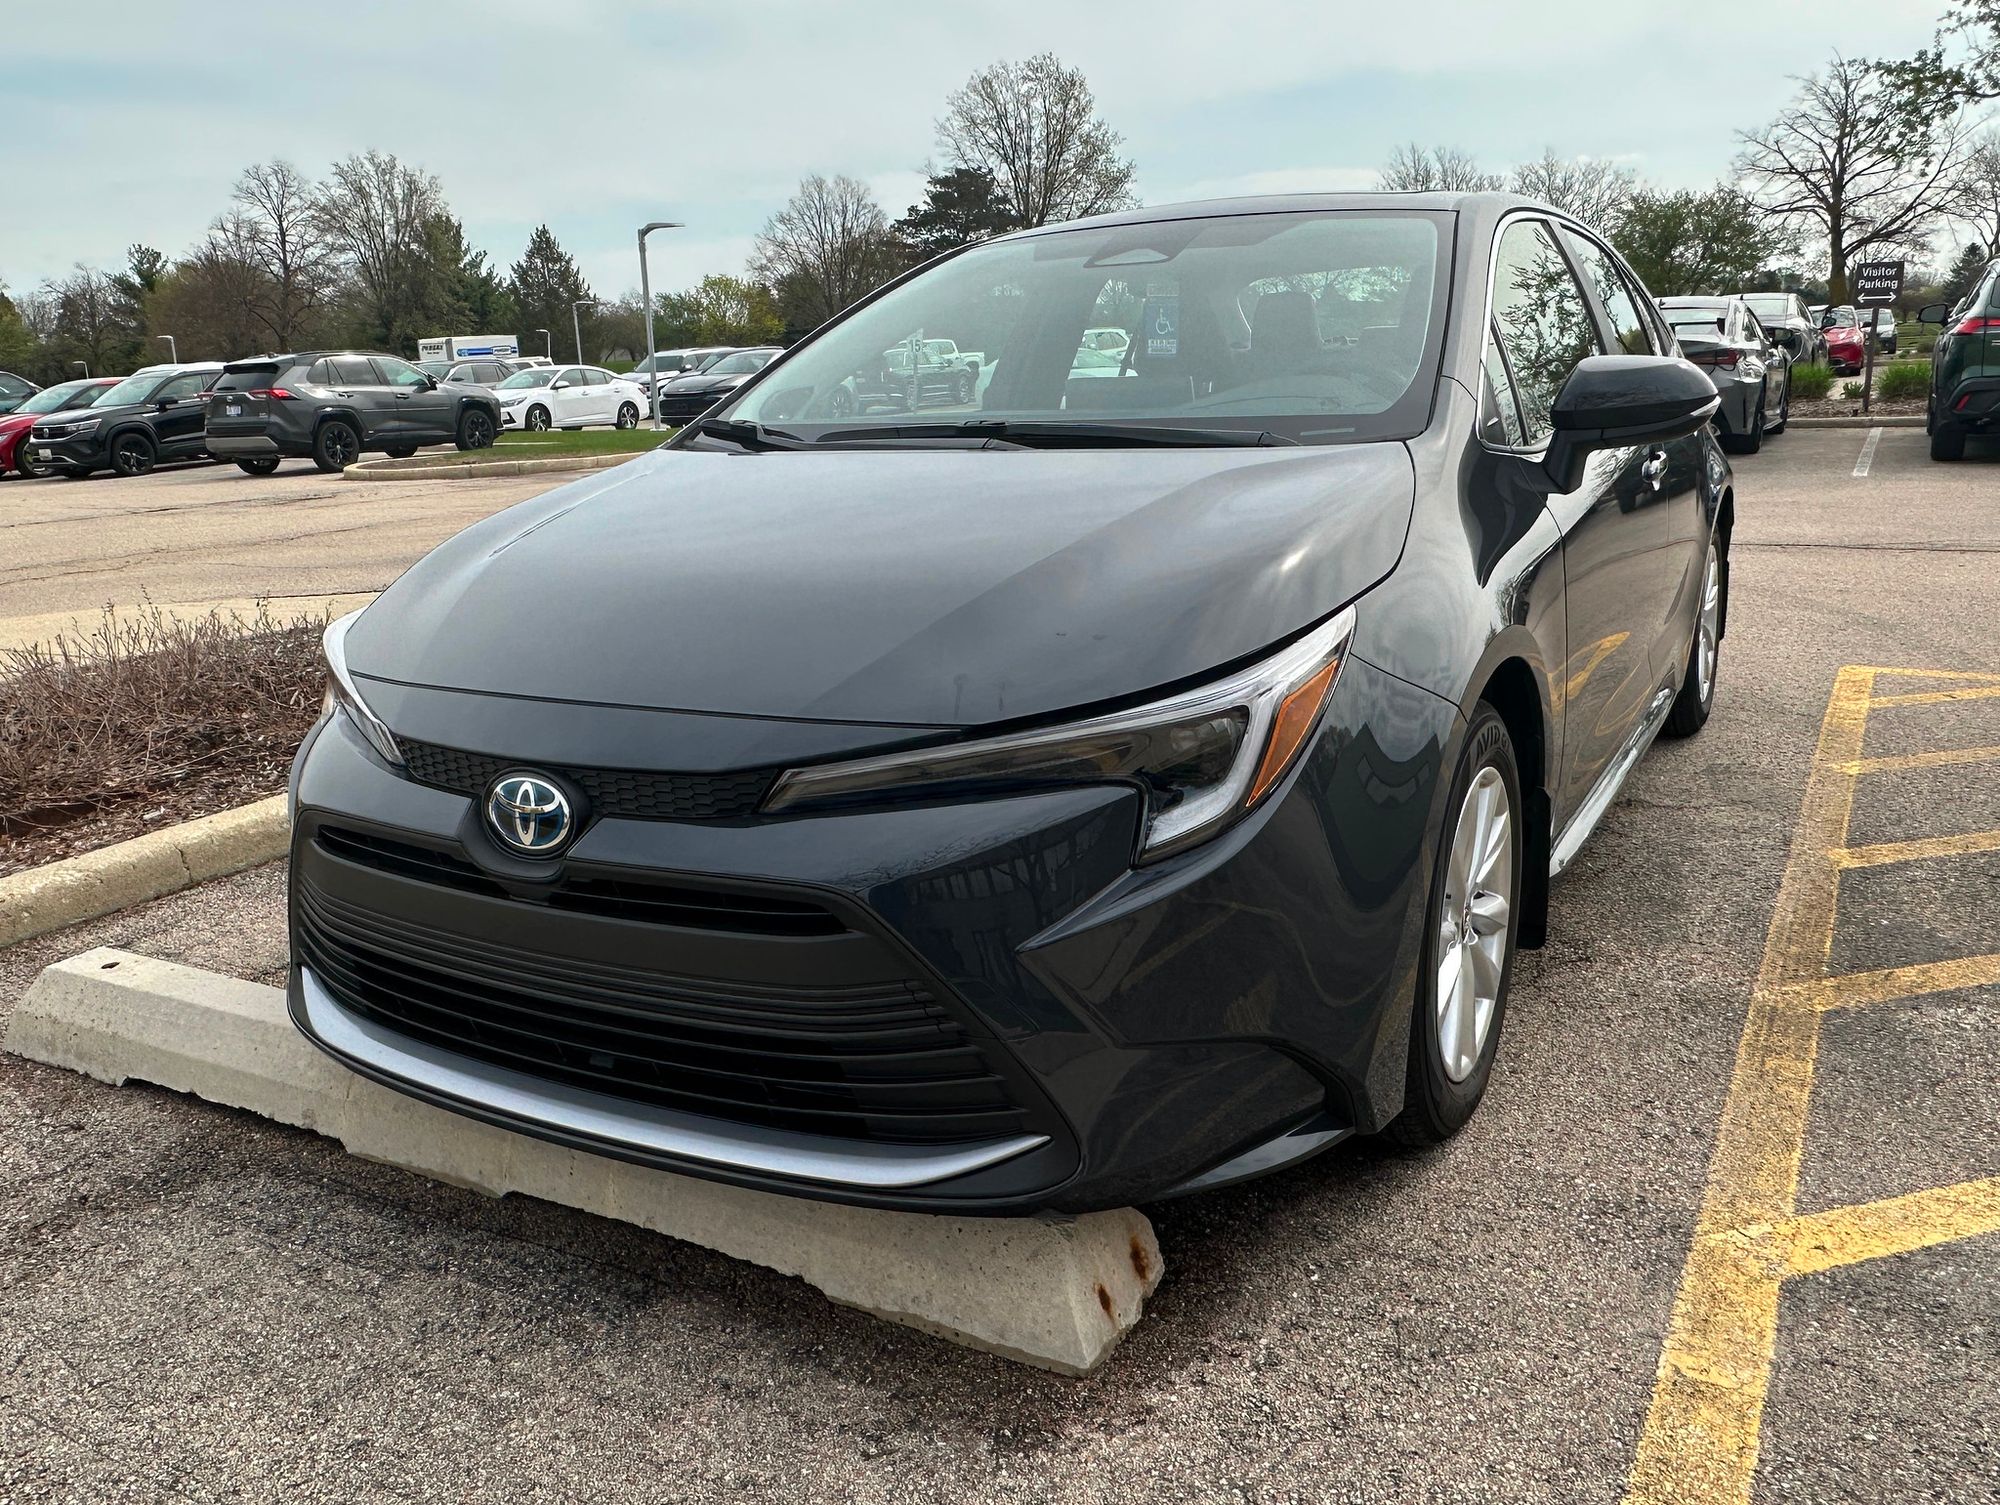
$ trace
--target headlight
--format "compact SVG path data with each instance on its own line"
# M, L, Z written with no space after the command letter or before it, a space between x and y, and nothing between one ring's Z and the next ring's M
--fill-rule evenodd
M518 406L526 399L517 396L501 399L500 406L504 408L513 408Z
M1273 657L1222 681L1132 710L1056 727L911 752L789 771L776 783L763 808L773 813L872 795L932 792L947 787L978 789L1100 782L1135 783L1148 800L1140 860L1154 860L1214 836L1260 804L1278 784L1308 742L1334 686L1355 623L1351 606Z
M57 439L72 437L93 431L101 425L101 417L93 417L87 419L76 421L49 429L49 437Z
M393 766L402 767L405 762L389 729L369 708L352 681L345 660L344 639L361 612L357 611L330 623L323 637L323 650L328 672L324 709L344 711L374 750Z

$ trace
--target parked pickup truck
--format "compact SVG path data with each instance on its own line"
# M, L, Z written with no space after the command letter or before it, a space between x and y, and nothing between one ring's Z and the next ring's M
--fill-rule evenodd
M909 411L924 407L968 405L973 399L984 362L983 352L961 351L951 339L929 339L919 343L907 342L884 352L881 367L857 372L834 399L836 415L885 409Z

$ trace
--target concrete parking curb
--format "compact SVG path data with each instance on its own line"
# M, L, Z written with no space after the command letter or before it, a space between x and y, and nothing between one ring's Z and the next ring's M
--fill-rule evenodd
M1795 416L1789 419L1788 428L1922 427L1925 421L1921 415L1857 415Z
M360 461L343 469L343 479L362 482L419 479L463 479L603 470L638 458L651 451L640 450L620 453L547 457L534 459L481 461L465 464L426 464L411 460L387 459Z
M5 1050L115 1084L147 1081L336 1138L353 1154L493 1195L528 1195L627 1222L803 1279L837 1303L1020 1362L1066 1374L1088 1374L1137 1320L1163 1269L1150 1220L1130 1207L1068 1219L962 1218L861 1209L726 1186L562 1148L418 1102L353 1074L308 1043L291 1024L280 990L103 947L47 968L12 1014Z
M136 905L208 880L283 857L289 837L285 795L277 795L0 879L0 947Z

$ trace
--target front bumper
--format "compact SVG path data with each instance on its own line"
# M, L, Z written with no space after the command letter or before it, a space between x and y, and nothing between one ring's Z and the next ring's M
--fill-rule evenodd
M109 463L99 438L95 433L54 440L35 439L32 434L22 442L26 447L28 456L38 465L47 465L62 469L101 469Z
M340 718L324 724L299 755L292 865L292 1014L308 1036L359 1071L442 1106L582 1149L770 1190L911 1210L1012 1214L1126 1205L1274 1169L1391 1118L1400 1105L1439 765L1456 723L1451 706L1350 659L1318 739L1282 794L1218 840L1155 866L1133 868L1139 797L1115 785L776 818L662 820L598 813L559 863L508 858L486 837L477 799L391 771ZM523 713L501 762L562 772L594 736L588 708L566 707L562 718ZM428 740L453 696L405 694ZM470 789L488 765L465 764Z

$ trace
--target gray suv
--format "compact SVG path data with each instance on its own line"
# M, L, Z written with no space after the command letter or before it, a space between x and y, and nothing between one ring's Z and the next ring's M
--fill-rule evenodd
M207 451L259 476L273 472L282 457L310 457L321 471L338 472L371 449L404 458L426 444L454 443L461 451L489 447L499 431L499 407L489 391L469 383L436 379L397 357L371 352L338 351L260 357L228 363L214 385L204 418Z

